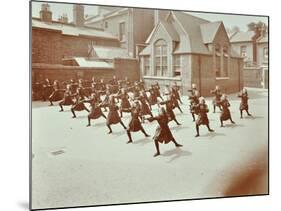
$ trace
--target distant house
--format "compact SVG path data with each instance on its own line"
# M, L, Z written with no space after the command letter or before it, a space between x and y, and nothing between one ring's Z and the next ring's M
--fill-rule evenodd
M183 12L171 11L165 15L165 18L160 18L157 24L152 31L145 42L146 46L140 53L141 76L147 84L151 84L156 81L161 85L171 84L173 82L177 82L181 87L183 92L187 94L187 90L191 88L191 83L196 83L202 95L209 95L211 90L218 84L226 93L236 92L240 90L243 85L242 70L243 72L243 59L236 53L232 50L230 42L223 23L221 22L211 22L188 14Z
M129 8L112 7L104 6L98 6L98 14L94 16L88 16L85 21L85 25L91 27L100 28L109 33L117 37L121 44L121 48L127 49L128 53L131 57L136 57L137 45L142 45L152 30L154 26L154 11L149 9Z
M64 15L57 21L53 20L51 10L49 4L43 4L40 13L40 18L32 18L32 72L34 81L41 80L47 77L51 79L60 79L64 80L68 78L86 78L90 79L92 76L109 78L115 75L119 77L131 76L135 79L139 79L139 70L138 61L129 57L127 50L122 48L118 37L99 28L91 27L85 25L84 11L84 7L80 5L73 5L73 23L68 23L67 17ZM129 73L124 73L125 70L129 70Z
M231 47L244 59L244 73L243 71L245 86L254 87L259 87L268 88L268 59L269 61L268 52L268 33L264 27L259 31L254 32L254 31L241 32L237 32L230 36Z

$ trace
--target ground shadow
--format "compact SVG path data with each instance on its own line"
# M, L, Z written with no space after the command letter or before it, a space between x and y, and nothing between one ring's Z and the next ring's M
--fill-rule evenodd
M75 118L73 119L84 119L88 117L87 115L81 115L83 116L78 116Z
M140 139L136 141L133 141L133 144L139 144L143 146L154 141L152 139L151 137L146 137L141 139Z
M121 130L117 132L114 132L113 130L112 135L116 136L120 136L124 134L125 134L125 130Z
M189 128L189 127L181 125L176 125L172 127L169 128L173 131L179 132L178 131L180 130Z
M104 122L95 123L94 121L92 122L91 123L91 127L99 127L106 126L106 123Z
M233 128L240 127L244 127L244 125L240 124L233 124L229 123L231 124L224 124L224 127L221 128Z
M256 116L252 115L254 116L245 116L241 119L249 119L253 120L258 119L262 119L265 117L261 116Z
M183 150L180 148L174 148L174 149L166 151L162 154L161 155L165 157L170 157L171 155L170 161L169 159L168 163L172 162L177 159L184 156L191 156L192 154L191 152L184 150Z
M17 203L19 207L25 210L29 210L29 203L27 202L21 201L23 202L19 202Z
M207 138L212 139L218 136L225 136L225 134L223 133L211 132L209 132L203 135L200 135L200 137L209 137Z

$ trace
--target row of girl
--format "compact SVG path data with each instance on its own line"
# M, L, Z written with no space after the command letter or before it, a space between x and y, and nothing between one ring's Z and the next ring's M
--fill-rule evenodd
M174 111L175 107L183 114L180 105L182 102L179 91L179 86L175 83L171 86L166 86L164 91L165 99L161 95L159 83L152 84L150 88L146 89L143 81L130 82L126 77L125 80L118 80L114 76L107 84L102 80L97 80L92 77L91 86L85 86L88 82L81 80L76 83L73 81L63 83L67 84L65 89L61 89L58 80L51 85L47 79L48 83L43 85L43 94L45 89L52 89L52 93L48 97L51 106L55 102L59 102L60 112L64 111L64 106L71 106L72 117L76 119L76 113L85 110L89 112L88 117L88 122L87 126L91 126L91 121L100 118L106 119L106 125L108 129L108 134L112 133L112 124L120 124L126 131L129 140L127 143L133 143L131 132L136 132L141 131L145 137L149 137L142 125L145 121L158 121L158 126L153 137L156 149L155 156L160 156L159 143L166 143L173 142L177 148L183 146L176 141L168 125L169 121L174 121L177 125L181 125L176 118ZM190 112L195 123L196 133L195 137L200 136L199 129L200 125L205 125L210 133L215 131L210 128L208 116L209 109L205 101L204 97L200 96L199 92L196 87L196 84L192 84L192 87L189 91ZM217 106L221 110L220 119L221 127L224 127L223 122L229 120L234 124L229 108L230 104L226 95L221 92L220 88L216 85L216 89L209 91L214 95L213 106L214 114ZM238 96L241 98L240 109L240 117L243 118L243 110L250 116L248 109L248 97L247 90L244 88ZM122 120L124 112L131 113L131 118L127 127L125 125ZM152 112L152 106L157 105L159 109L159 114L155 117ZM90 111L86 105L88 102L90 105ZM108 112L106 116L104 112Z

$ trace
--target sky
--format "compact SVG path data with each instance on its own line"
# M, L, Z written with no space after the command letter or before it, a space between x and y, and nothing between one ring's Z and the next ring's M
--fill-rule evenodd
M224 24L226 28L231 28L235 26L239 27L241 31L247 31L247 24L251 22L256 22L261 21L267 24L268 26L268 21L267 17L254 16L240 15L232 15L218 14L212 13L192 12L188 12L188 13L210 21L223 21ZM49 3L51 10L53 14L53 19L57 21L58 17L65 13L67 15L70 22L73 20L73 14L72 10L73 6L72 4L54 3ZM32 17L39 17L39 12L41 8L41 2L32 2ZM95 6L91 6L87 5L86 7L85 5L85 14L91 15L95 15L97 12L97 7Z

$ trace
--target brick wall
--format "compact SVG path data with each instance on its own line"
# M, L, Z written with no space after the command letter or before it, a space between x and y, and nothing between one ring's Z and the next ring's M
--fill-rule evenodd
M35 28L33 28L32 31L32 63L43 63L56 64L60 64L62 61L62 50L61 52L62 46L61 33L60 31L50 30L43 30Z
M81 36L76 36L62 35L61 31L51 30L46 29L32 28L32 63L60 64L62 63L62 58L65 56L80 56L84 57L88 56L88 45L93 41L95 45L108 46L119 47L120 45L119 40L104 39L91 37Z

